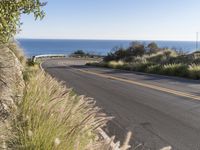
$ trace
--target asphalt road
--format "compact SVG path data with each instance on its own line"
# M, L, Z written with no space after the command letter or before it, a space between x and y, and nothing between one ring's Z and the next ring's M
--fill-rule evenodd
M116 135L121 141L129 130L133 132L133 138L130 143L136 145L140 143L147 149L158 150L166 146L172 146L174 150L200 150L200 82L184 79L137 73L131 73L129 72L103 68L89 67L84 66L86 60L61 59L47 60L42 65L45 70L54 77L65 82L68 87L73 87L77 93L92 97L97 101L97 105L103 109L107 114L115 117L114 119L105 130L111 135Z

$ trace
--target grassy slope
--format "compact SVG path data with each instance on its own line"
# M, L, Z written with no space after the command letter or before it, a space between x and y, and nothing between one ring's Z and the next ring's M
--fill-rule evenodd
M108 141L101 138L97 129L106 125L107 121L111 119L111 118L100 112L99 108L95 106L95 102L92 98L88 98L84 96L79 96L70 89L66 88L63 83L53 79L50 75L46 74L39 69L39 65L35 65L29 62L25 63L26 59L24 57L17 44L13 43L10 48L21 62L24 66L24 77L25 83L24 96L22 102L18 104L18 112L15 117L11 122L11 128L9 128L9 132L13 133L9 137L4 147L8 147L9 149L22 150L54 150L52 149L61 150L101 150L108 149L112 150L111 145L113 142L114 138L112 138ZM128 143L131 137L130 132L119 150L127 150L129 147Z
M74 94L72 90L66 88L63 84L58 82L51 77L38 70L37 66L33 67L29 67L25 74L26 78L26 86L25 93L23 101L19 106L19 113L16 119L13 124L15 135L9 142L9 146L14 149L43 149L47 150L58 149L85 149L92 144L97 143L98 136L96 130L99 126L100 127L104 126L108 119L105 115L99 112L99 108L95 107L94 101L90 98L88 98Z
M122 69L126 70L144 72L148 73L165 75L174 76L184 77L194 79L200 79L200 59L198 58L192 57L188 55L182 56L184 55L179 55L175 52L171 50L164 50L164 51L153 54L148 55L144 55L140 57L133 57L132 61L128 62L122 61L123 60L115 61L111 61L107 62L103 61L99 63L91 63L87 65L91 65L103 67L107 67L117 69Z
M75 149L79 150L92 148L95 144L95 149L101 149L101 147L110 147L104 141L100 140L96 128L104 126L109 119L105 114L99 112L99 108L96 107L93 99L82 96L76 95L71 89L67 89L62 83L58 82L50 76L44 73L39 69L38 65L30 66L28 65L34 65L31 63L25 64L26 60L24 56L22 51L16 43L11 43L6 45L16 56L24 66L24 78L26 86L24 90L24 96L22 102L18 106L18 113L15 118L11 121L11 128L4 131L7 132L12 133L4 145L5 149L7 146L11 149L29 149L48 150L56 149L60 150L67 149Z

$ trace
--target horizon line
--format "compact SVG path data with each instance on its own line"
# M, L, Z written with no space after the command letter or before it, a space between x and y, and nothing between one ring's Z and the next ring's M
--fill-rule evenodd
M150 41L154 42L159 41L169 41L174 42L172 41L177 42L197 42L194 40L180 40L170 39L172 40L166 39L159 39L161 40L156 39L152 40L154 39L150 40L152 39L113 39L109 38L111 39L104 38L106 39L101 38L97 39L93 38L95 39L91 38L35 38L23 37L25 38L20 37L16 37L15 39L20 40L92 40L96 41L100 40L105 41ZM200 42L199 40L198 42Z

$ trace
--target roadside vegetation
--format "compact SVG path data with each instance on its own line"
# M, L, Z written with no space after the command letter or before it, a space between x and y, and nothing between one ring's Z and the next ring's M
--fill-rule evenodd
M122 48L118 48L114 51L109 53L108 54L104 59L104 60L98 63L90 63L86 65L93 65L103 67L107 67L116 69L120 69L134 71L163 75L174 76L189 78L194 79L200 79L200 52L196 52L191 54L188 54L171 49L167 48L159 48L156 43L152 42L146 46L143 44L139 42L134 42L126 49Z
M16 116L10 121L9 130L4 132L10 133L5 142L5 148L19 150L36 150L34 149L43 150L53 150L51 149L62 150L66 149L69 150L112 150L115 146L114 142L114 137L108 140L103 137L100 133L102 132L101 128L105 126L108 121L112 119L112 117L108 117L95 105L95 101L91 98L86 97L82 95L77 95L73 90L68 88L61 82L59 82L41 70L39 66L39 63L35 62L30 63L31 60L25 62L23 74L25 83L24 94L22 101L17 104L17 110ZM128 133L127 137L119 150L126 150L130 147L128 144L131 137L131 133ZM21 51L17 45L12 47L19 59L23 56ZM22 60L26 60L24 56Z
M70 55L70 57L81 58L102 58L102 56L94 54L89 53L82 50L78 50L74 52Z
M0 130L0 149L27 150L96 150L112 150L114 138L106 139L100 134L102 132L101 127L104 127L111 118L106 116L95 104L95 101L91 98L77 95L72 89L68 89L63 83L56 80L49 75L40 70L39 64L32 61L31 59L27 60L19 46L14 41L14 36L19 30L21 24L20 19L21 14L33 14L36 20L38 18L42 19L44 15L42 8L47 3L43 3L38 0L0 0L0 49L6 48L5 53L9 53L13 60L12 62L18 62L14 66L21 69L16 69L15 72L8 72L12 75L7 77L9 82L13 82L14 78L12 77L19 74L21 81L24 85L20 92L22 93L17 93L18 89L14 87L8 87L8 90L15 94L7 99L2 99L5 97L0 97ZM132 134L130 132L119 150L126 150L130 147L128 144ZM11 67L2 61L4 67L0 68L4 71L8 70ZM8 55L0 53L1 57L6 56L5 60L11 59L11 57L6 57ZM4 108L6 111L6 118L4 118ZM79 52L78 55L88 55ZM0 81L4 84L6 84L0 77ZM8 93L2 93L5 95ZM13 109L10 111L6 110ZM21 96L19 100L17 99Z
M48 75L39 70L38 64L33 66L28 66L24 73L24 77L26 85L23 101L18 105L19 112L16 118L13 122L12 128L14 135L8 142L8 146L13 149L43 149L47 150L58 149L67 149L72 150L77 149L89 149L93 144L97 144L98 138L97 128L104 126L109 119L105 114L99 112L99 108L95 107L95 103L92 98L87 98L84 96L79 96L74 93L71 89L67 89L63 84L58 82L54 79Z

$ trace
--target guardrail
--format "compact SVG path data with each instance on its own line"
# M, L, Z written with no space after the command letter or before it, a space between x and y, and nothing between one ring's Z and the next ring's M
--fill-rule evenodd
M57 57L55 58L60 57L67 57L67 55L61 54L44 54L46 55L41 55L33 56L32 59L33 63L34 62L39 58L48 58Z

